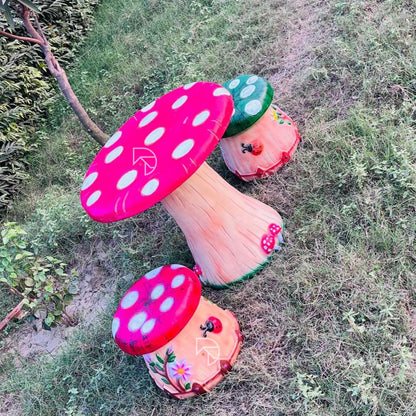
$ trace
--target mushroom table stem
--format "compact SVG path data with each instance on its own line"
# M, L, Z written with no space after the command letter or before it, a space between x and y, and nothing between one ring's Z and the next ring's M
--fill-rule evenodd
M161 201L163 205L174 218L184 234L196 262L199 266L201 271L201 280L211 286L222 287L250 276L261 266L266 263L275 245L275 239L282 226L282 220L280 216L274 209L259 201L241 193L221 178L207 163L203 163L199 169L184 183Z

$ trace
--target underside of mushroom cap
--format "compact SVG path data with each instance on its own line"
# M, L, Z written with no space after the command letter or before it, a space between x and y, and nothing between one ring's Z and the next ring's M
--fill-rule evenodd
M228 126L223 136L225 138L233 136L247 129L259 120L271 104L274 92L270 84L263 78L256 75L242 75L224 83L223 86L231 93L234 103L234 109L232 117Z
M227 127L232 114L233 106L231 95L227 90L218 84L206 82L196 82L176 89L164 95L139 111L132 117L113 135L99 152L86 173L81 189L81 203L89 215L96 221L105 222L117 221L137 214L147 209L168 195L190 177L206 159L218 143Z
M125 352L132 355L142 355L154 351L169 342L182 330L192 317L201 300L201 285L197 276L189 269L181 265L174 264L157 268L147 273L128 290L121 300L113 320L112 327L113 337L120 348Z

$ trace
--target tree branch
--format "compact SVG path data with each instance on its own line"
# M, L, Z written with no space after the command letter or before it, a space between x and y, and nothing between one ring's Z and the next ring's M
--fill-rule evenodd
M0 332L4 330L4 329L11 320L16 317L20 314L24 305L24 300L22 300L0 323Z
M40 35L46 44L47 40L47 39L43 31L39 22L38 17L36 13L33 13L37 29L37 31Z
M43 43L43 41L33 38L15 35L12 34L4 31L2 30L0 30L0 35L3 35L12 39L20 40L38 44L42 45Z

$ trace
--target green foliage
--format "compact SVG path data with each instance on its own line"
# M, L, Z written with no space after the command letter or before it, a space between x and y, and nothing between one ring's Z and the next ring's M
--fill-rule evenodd
M72 300L72 296L77 293L76 282L77 273L73 269L70 274L65 272L66 264L56 258L49 256L43 257L37 256L30 250L30 244L24 239L25 232L15 223L5 223L1 232L0 259L0 282L5 283L20 293L31 313L36 316L42 313L44 317L44 327L49 328L62 318L65 308Z
M0 4L0 13L4 13L4 15L9 25L13 28L15 27L12 9L13 9L19 5L23 5L27 7L31 10L37 13L39 12L39 10L37 6L29 0L2 0Z
M0 193L0 211L6 208L12 196L17 190L22 180L26 178L25 170L27 163L28 154L36 149L37 139L37 130L47 119L47 111L53 101L55 90L49 76L42 52L38 46L23 42L12 40L0 35L0 60L2 68L0 72L0 176L1 180ZM74 7L67 2L62 1L44 0L40 6L39 19L55 55L63 65L70 65L81 42L91 23L94 8L99 0L89 0L81 1ZM17 21L13 33L23 36L27 36L21 22ZM2 14L0 9L0 29L7 30L9 23L2 19ZM25 5L29 5L27 1L19 1ZM7 9L8 1L3 6Z
M37 250L41 253L46 253L56 251L63 253L71 251L74 246L81 241L86 241L90 240L98 234L103 235L112 227L105 227L101 224L90 219L79 202L79 196L77 190L73 190L69 191L65 189L56 187L52 189L41 198L36 205L33 211L27 220L25 228L31 241Z

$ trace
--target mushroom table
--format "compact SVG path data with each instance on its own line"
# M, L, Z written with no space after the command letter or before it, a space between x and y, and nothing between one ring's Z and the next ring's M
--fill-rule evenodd
M224 310L201 296L201 285L195 273L182 265L174 264L157 268L147 273L128 290L121 300L113 319L112 332L117 345L125 352L132 355L142 355L152 378L159 387L174 397L182 399L208 392L217 384L232 367L240 350L243 338L236 318L230 311Z
M300 141L299 131L291 118L281 110L272 104L273 90L271 86L264 78L254 75L242 75L224 83L224 87L231 92L234 102L234 112L220 145L224 160L228 168L239 177L246 181L268 176L278 170L290 160Z
M81 203L89 215L96 221L105 222L117 221L140 213L160 201L181 228L197 264L195 269L204 283L218 287L222 287L250 276L266 263L274 248L279 249L282 223L280 215L271 207L238 191L226 182L204 161L219 142L229 122L233 109L233 103L230 93L218 84L207 82L196 82L176 89L164 95L140 110L125 123L108 141L98 153L87 171L81 189Z

